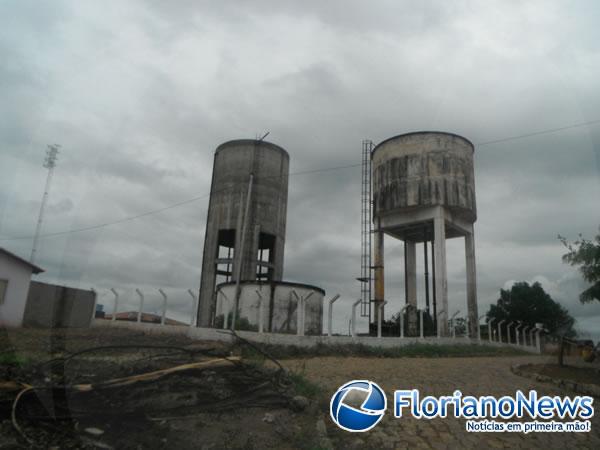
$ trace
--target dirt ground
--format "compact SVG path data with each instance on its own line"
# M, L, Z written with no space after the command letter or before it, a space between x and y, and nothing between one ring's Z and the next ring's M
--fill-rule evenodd
M300 408L290 400L296 395L292 385L278 383L273 389L263 374L271 375L274 367L254 367L258 362L253 360L251 365L227 365L172 374L151 382L142 382L119 388L97 388L91 393L70 391L66 393L56 386L91 384L97 386L106 381L200 361L218 359L224 355L234 359L239 349L213 342L199 342L180 336L149 335L119 329L63 330L50 333L42 329L5 330L0 335L0 382L18 382L41 387L34 393L25 393L17 409L17 424L22 428L23 436L16 431L11 415L15 397L21 387L10 391L0 389L0 448L94 448L135 449L142 448L213 449L270 449L319 448L314 433L317 402L310 400ZM93 352L76 354L92 347L99 348Z
M509 370L512 364L541 364L555 361L550 357L524 356L500 357L404 358L343 357L323 357L281 360L288 374L296 375L298 393L308 397L308 404L298 409L274 402L272 397L261 397L262 404L245 391L238 393L236 387L246 374L206 370L170 376L154 383L145 383L94 397L39 398L32 410L18 409L19 424L28 438L46 448L92 448L271 449L432 448L548 448L600 448L600 418L593 418L591 433L467 433L463 419L395 419L390 411L373 431L358 435L339 430L329 418L329 399L339 386L353 379L368 379L376 382L387 392L389 405L394 389L420 389L422 395L450 395L458 388L466 395L513 395L518 388L524 391L536 389L540 395L570 395L559 388L515 375ZM194 341L182 336L151 335L119 329L99 328L88 330L70 330L51 333L41 330L0 330L0 382L10 380L37 385L45 383L98 383L109 378L123 377L232 353L238 350L219 343ZM14 394L0 403L0 448L24 448L28 443L16 432L10 416ZM208 408L238 395L248 395L248 403L221 411ZM70 418L53 422L35 420L35 413L47 416L48 409L60 413L69 412ZM131 346L122 349L107 348L90 353L72 356L87 347ZM49 365L41 363L61 356L71 358ZM36 402L24 398L23 407ZM185 348L188 353L174 351L177 347ZM135 348L136 345L162 348Z
M543 375L557 379L573 381L573 382L578 383L594 384L600 386L600 367L588 363L588 367L577 367L572 365L561 367L554 363L550 364L540 364L527 366L523 369L531 373Z

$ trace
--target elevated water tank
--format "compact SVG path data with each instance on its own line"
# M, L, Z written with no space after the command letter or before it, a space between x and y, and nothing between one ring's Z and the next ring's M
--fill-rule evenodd
M476 211L473 156L474 150L473 144L465 138L452 133L423 131L399 135L385 140L376 146L372 155L374 216L384 216L390 213L414 211L419 208L441 205L470 223L476 222Z
M416 245L423 242L425 292L425 309L432 317L436 326L438 336L449 336L448 311L448 291L446 257L446 239L463 237L465 241L467 304L469 323L469 335L474 339L478 334L478 319L474 233L474 223L477 218L474 176L474 146L469 140L456 134L444 132L421 131L403 134L385 140L374 148L371 154L374 237L374 270L375 288L374 293L375 311L382 310L385 301L384 264L384 235L404 241L405 285L405 304L418 308L417 294ZM432 275L432 303L429 297L429 274Z

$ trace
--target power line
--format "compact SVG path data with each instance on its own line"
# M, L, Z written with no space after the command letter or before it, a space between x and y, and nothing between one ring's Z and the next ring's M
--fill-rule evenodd
M85 227L57 232L41 234L37 237L41 238L52 237L94 230L134 220L147 216L153 215L174 208L200 200L208 197L211 194L209 193L198 196L154 210L149 211L132 216L110 222L103 223ZM348 165L318 169L312 169L290 173L289 176L307 174L356 167L360 166L360 164L356 164L352 165ZM26 236L19 236L7 238L0 238L0 242L31 239L35 236L28 235ZM277 178L281 176L277 175L271 178Z
M591 125L595 124L600 123L600 119L587 122L579 123L561 127L543 130L535 132L503 138L498 139L479 143L474 145L482 146L487 145L525 138L540 135L553 133L569 129L577 128Z
M98 229L130 221L155 214L209 197L210 193L199 196L195 197L154 210L149 211L136 215L113 221L86 227L39 235L40 238L52 237L76 233ZM477 143L476 146L482 146L505 142L535 136L553 133L570 129L582 127L600 123L600 119L591 121L555 128L542 130L524 134ZM317 169L312 169L294 172L289 174L289 176L315 173L359 167L361 163ZM19 240L31 239L35 236L23 236L4 238L0 238L0 242ZM273 178L281 177L278 175Z
M67 230L58 232L42 234L38 237L51 237L93 230L130 221L143 217L155 214L205 198L209 196L209 194L204 194L204 195L195 197L190 199L166 206L162 208L146 212L114 221L76 229ZM30 239L34 236L19 236L21 237L2 238L0 241L8 241Z

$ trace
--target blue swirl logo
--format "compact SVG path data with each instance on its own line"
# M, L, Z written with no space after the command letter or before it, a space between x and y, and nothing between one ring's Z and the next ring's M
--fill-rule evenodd
M376 383L366 380L354 380L340 387L332 397L330 403L330 414L333 421L341 428L347 431L354 432L364 432L373 428L382 418L387 407L387 400L383 391Z

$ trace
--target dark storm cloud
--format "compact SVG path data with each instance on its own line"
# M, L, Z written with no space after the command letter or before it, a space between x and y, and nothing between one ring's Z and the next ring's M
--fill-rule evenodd
M111 312L113 285L122 291L123 307L136 308L136 286L148 292L151 309L160 304L156 288L163 287L172 298L171 315L187 318L191 299L185 290L198 288L206 211L214 148L223 141L271 132L269 139L290 151L292 172L359 163L361 139L378 141L403 132L436 128L460 133L477 143L600 119L597 7L594 3L522 2L297 2L293 1L191 2L3 2L0 6L0 96L0 238L33 234L46 172L41 166L46 143L62 143L43 231L71 230L114 221L196 197L202 198L157 214L95 230L42 239L39 254L46 273L42 279L99 289L100 298ZM562 247L555 236L559 233L574 239L579 231L591 237L600 222L596 199L600 196L600 125L591 126L475 147L478 212L476 231L480 309L483 314L502 288L517 280L539 281L578 318L582 330L599 329L599 306L578 304L577 295L584 286L577 272L561 263ZM285 278L322 286L329 294L342 293L334 323L339 332L346 329L351 304L358 294L360 218L360 167L290 176ZM448 241L449 309L465 312L464 247L461 240ZM401 243L386 239L386 284L390 313L399 309L403 295L403 252ZM27 257L31 249L31 240L0 241L0 245Z

